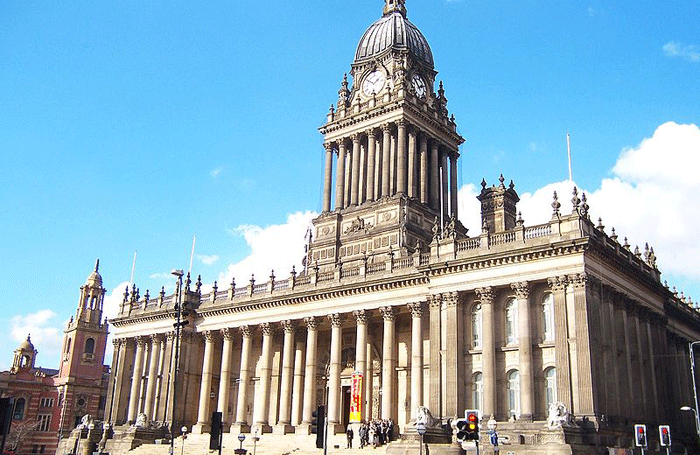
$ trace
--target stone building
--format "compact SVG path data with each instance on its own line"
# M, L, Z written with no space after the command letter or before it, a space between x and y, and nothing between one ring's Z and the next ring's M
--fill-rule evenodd
M305 270L280 280L273 272L267 282L215 284L211 293L201 293L201 282L187 278L177 294L139 297L135 288L126 294L118 316L111 321L115 332L113 373L108 400L108 418L123 432L142 413L158 425L190 426L195 433L208 432L212 411L222 411L225 431L309 435L312 412L326 402L331 435L362 419L393 419L400 434L409 436L421 405L443 424L470 409L479 410L484 422L492 417L512 453L602 453L606 447L632 447L633 423L647 423L653 445L656 424L672 424L675 440L692 439L692 420L677 411L692 400L691 378L687 366L688 341L700 339L700 314L661 281L654 250L646 246L643 253L590 219L586 197L574 188L570 203L553 195L551 221L527 227L517 210L518 192L501 177L496 185L481 184L482 232L470 233L460 224L457 209L457 163L463 139L457 132L442 82L437 83L432 52L425 37L408 19L404 0L386 0L382 15L361 37L349 74L342 81L336 106L332 106L321 129L325 148L323 211L314 221ZM179 341L172 332L178 295L189 313ZM350 413L354 378L359 378L360 413ZM547 422L551 406L561 402L561 422ZM451 451L449 440L433 453ZM180 344L178 364L173 353L177 340Z
M72 317L65 330L59 370L43 368L35 366L37 351L28 336L26 341L22 342L14 354L13 365L9 371L0 372L0 395L14 399L13 403L11 428L8 448L17 454L34 453L55 453L60 439L71 431L87 413L100 420L104 414L109 373L109 366L103 365L108 331L106 322L102 320L102 304L105 290L102 286L102 279L98 271L99 261L81 289L76 315Z

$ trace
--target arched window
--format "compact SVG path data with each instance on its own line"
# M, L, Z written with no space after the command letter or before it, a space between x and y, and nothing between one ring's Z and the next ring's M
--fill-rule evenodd
M474 409L482 411L483 399L483 374L479 372L473 375L472 384L472 396L473 400L472 404Z
M517 370L513 370L508 373L507 396L508 413L509 417L514 416L518 418L520 414L520 394L519 373Z
M85 353L94 354L95 342L96 341L92 338L87 338L86 342L85 343L85 347L84 351Z
M543 332L543 341L554 341L555 330L554 321L554 307L553 298L552 294L547 293L544 297L542 302Z
M518 324L518 314L517 301L514 299L510 299L507 303L505 307L505 323L506 345L510 345L517 344L518 338L517 328Z
M26 402L24 398L20 398L15 401L15 402L12 419L15 420L22 420L24 416L24 411Z
M70 338L69 338L66 344L65 351L66 355L67 354L70 352L70 348L72 339Z
M473 348L481 348L482 344L482 338L481 334L482 326L482 318L481 305L477 304L473 306L471 318L472 338L472 342Z
M545 390L544 392L546 409L548 410L551 404L557 401L556 386L556 369L553 367L551 367L546 369L544 373L545 381Z

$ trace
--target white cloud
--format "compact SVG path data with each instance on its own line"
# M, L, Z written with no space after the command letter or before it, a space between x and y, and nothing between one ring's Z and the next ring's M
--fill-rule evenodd
M595 9L592 7L588 7L587 11L589 16L592 17L594 17L595 13Z
M210 176L213 178L217 178L221 173L223 168L219 167L215 169L214 169L210 172Z
M206 265L212 265L218 261L220 256L216 255L207 255L197 254L196 257L200 262Z
M36 312L25 315L16 315L11 318L11 338L15 341L17 345L27 339L27 335L31 335L31 340L39 354L37 359L36 366L42 366L42 358L47 367L53 367L52 362L48 359L54 359L59 356L62 343L62 329L56 319L57 314L50 309L44 309Z
M229 264L227 268L219 274L219 288L228 287L232 277L236 278L237 287L248 285L252 273L258 283L267 281L273 269L277 278L284 278L288 277L293 265L300 271L302 258L304 257L304 237L307 229L317 213L309 212L297 212L289 215L285 224L268 226L264 228L252 225L242 225L228 232L243 236L251 251L247 257L237 263Z
M667 42L662 48L666 56L673 57L679 57L692 62L700 62L700 47L693 45L684 45L678 42Z
M603 179L598 187L592 190L579 189L579 196L584 191L587 195L591 218L596 222L600 216L608 234L614 226L621 242L627 237L633 249L638 244L642 250L646 242L654 248L661 271L700 282L700 245L695 234L697 215L700 211L700 180L696 179L700 172L700 128L695 124L685 125L669 122L659 126L650 138L643 139L637 146L623 149L615 165L611 171L612 177ZM571 214L572 183L567 181L546 184L532 193L523 193L517 209L522 212L526 226L544 223L551 219L553 191L557 191L562 214ZM460 188L460 206L462 222L470 229L470 234L475 235L480 232L479 217L472 214L481 212L475 197L478 193L471 184Z
M149 279L154 280L163 280L168 279L172 277L171 273L167 272L158 272L150 275L149 274Z

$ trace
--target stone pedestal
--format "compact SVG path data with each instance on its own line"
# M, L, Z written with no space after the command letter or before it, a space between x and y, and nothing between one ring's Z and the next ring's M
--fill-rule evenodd
M311 425L309 424L301 424L295 427L295 434L298 435L308 435L312 434L311 431Z
M273 427L272 433L275 435L281 435L290 434L295 432L295 427L291 425L287 424L278 424Z
M195 434L202 434L209 433L211 429L210 425L206 423L198 423L192 426L192 433Z
M257 429L257 434L260 435L267 433L272 433L272 427L269 425L265 423L256 423L251 427L251 431L254 435Z
M249 433L251 432L251 426L246 423L235 423L231 425L230 429L230 433L234 434Z

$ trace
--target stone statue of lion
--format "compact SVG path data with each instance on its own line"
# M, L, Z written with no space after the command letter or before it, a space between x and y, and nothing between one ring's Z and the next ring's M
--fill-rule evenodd
M427 407L423 406L419 406L417 413L416 424L424 424L428 428L435 428L440 427L440 422L432 416L431 412Z
M547 427L551 429L559 428L563 426L573 426L574 424L573 419L571 415L567 410L565 405L561 402L552 402L549 407L549 412L547 422Z
M148 427L148 418L146 414L144 413L140 413L137 417L136 421L134 425L135 427L140 428L144 428Z

